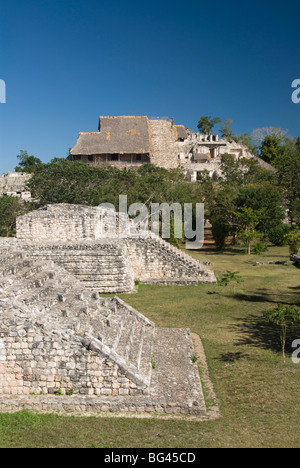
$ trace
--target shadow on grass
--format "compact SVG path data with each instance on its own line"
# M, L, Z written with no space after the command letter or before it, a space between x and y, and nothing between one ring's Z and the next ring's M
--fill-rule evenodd
M238 319L238 323L234 326L239 337L236 343L236 346L249 346L258 347L262 349L280 352L282 351L280 337L280 327L271 325L263 317L259 317L252 315L245 319ZM293 351L291 346L293 341L296 339L300 339L300 324L289 328L287 332L286 351L288 353Z
M235 294L232 298L238 301L244 301L261 303L268 302L266 303L276 304L281 303L287 305L293 305L300 306L300 298L298 294L290 293L285 293L279 292L278 297L274 296L274 293L270 294L268 293L264 293L263 290L258 290L258 292L250 295L248 294ZM299 288L291 288L290 289L298 290Z
M233 363L241 359L249 357L249 355L245 353L239 352L234 352L236 353L230 352L229 352L221 355L218 359L223 362L229 363Z
M227 256L236 255L241 255L245 254L245 249L237 247L230 247L230 246L223 249L217 249L216 247L208 245L204 245L201 249L189 249L188 252L191 252L203 254L224 255L229 255ZM247 258L246 254L245 257Z

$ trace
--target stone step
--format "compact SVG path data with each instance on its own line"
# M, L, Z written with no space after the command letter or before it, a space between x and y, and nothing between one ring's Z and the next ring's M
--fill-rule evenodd
M15 262L19 260L23 260L25 258L25 254L23 252L15 251L7 253L7 249L3 248L0 249L1 261L0 270L1 270L3 266L8 264L12 262Z
M196 278L184 278L172 279L156 278L158 279L144 280L139 283L144 284L158 285L177 286L191 286L189 285L197 286L199 282L200 281Z
M135 330L137 323L137 318L128 313L123 317L123 321L120 336L117 345L113 347L117 353L122 356L127 360L128 360Z
M47 308L52 308L50 307L56 304L65 302L63 298L73 290L73 297L76 293L76 287L81 284L75 280L73 282L65 271L56 266L52 269L52 262L46 262L43 270L38 274L27 280L29 281L23 281L19 288L20 294L18 294L19 298L28 305L34 305L41 301L45 301ZM39 265L39 260L36 265Z
M6 277L10 275L16 275L20 270L21 272L24 268L24 260L23 258L15 259L11 258L6 262L1 264L0 271L0 276Z
M131 290L127 283L121 283L117 282L115 283L112 281L106 284L97 282L85 281L87 282L82 282L82 285L86 288L92 291L96 291L100 289L103 294L118 293L130 292Z
M151 394L154 398L162 395L167 405L170 402L177 402L178 407L185 408L185 412L191 414L205 414L206 410L200 378L197 363L193 363L193 357L195 353L190 331L189 329L162 329L158 328L156 331L156 337L153 349L153 359L155 363L155 368L152 373L151 388Z
M150 379L151 365L151 354L153 345L155 325L150 321L119 299L115 299L119 305L118 312L125 309L125 314L123 318L121 333L116 350L119 355L123 356L136 367L138 371L146 377Z
M114 298L110 302L106 317L103 320L103 328L102 332L104 336L103 342L122 358L130 363L140 372L146 376L146 378L150 378L149 373L151 369L151 350L153 345L154 333L154 324L149 321L136 311L128 306L124 307L125 303L118 298Z
M139 356L138 361L138 368L143 375L149 375L149 379L150 379L152 367L152 352L154 344L154 338L155 328L146 324L143 335L143 342L141 347Z
M96 293L91 294L89 290L77 279L64 269L50 261L43 261L39 258L25 258L24 255L13 254L8 257L3 256L5 260L1 265L6 278L2 277L3 290L7 295L16 297L19 303L29 307L40 317L41 326L50 327L54 334L65 328L79 337L89 335L94 340L100 351L119 364L124 371L134 379L137 384L147 385L150 381L151 369L151 356L155 325L118 298L102 298Z
M202 262L193 258L185 252L170 244L166 241L160 237L153 233L151 233L151 238L155 241L157 242L167 251L174 254L189 264L199 268L201 267L204 268L204 266L209 265L209 262Z
M29 260L25 260L23 263L23 268L20 268L14 275L14 281L16 284L25 281L23 280L28 280L33 277L34 277L46 269L47 269L50 275L49 266L50 265L45 265L45 263L44 262L34 263L35 262Z
M50 309L58 302L57 297L52 288L48 287L47 288L35 289L34 291L30 291L25 293L19 298L25 305L30 306L37 306L41 304L48 310Z
M128 360L135 366L139 369L140 366L141 356L143 345L145 329L145 324L141 321L137 321L136 326L134 331L134 335L132 340L128 356Z
M27 258L24 254L20 254L15 256L10 256L9 258L5 258L6 262L1 262L0 271L0 279L2 275L5 279L5 282L7 282L8 278L11 277L15 286L21 285L24 289L25 282L27 284L31 278L38 279L39 275L43 272L49 271L49 276L51 276L50 269L53 273L53 262L36 261L33 259Z
M14 281L11 287L11 291L15 291L17 297L21 297L25 292L36 289L43 289L49 279L51 275L51 272L47 271L40 271L33 276L29 278L19 278L19 281Z

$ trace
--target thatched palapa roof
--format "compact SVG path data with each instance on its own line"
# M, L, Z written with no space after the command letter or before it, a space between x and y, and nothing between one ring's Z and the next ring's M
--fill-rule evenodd
M150 124L148 118L145 116L134 117L136 116L120 116L118 117L100 117L99 122L99 132L80 133L77 141L74 147L70 152L71 155L84 155L107 154L147 154L151 152L151 143Z
M188 135L188 134L184 126L182 125L174 125L173 127L175 138L176 141L180 140L184 140L187 139Z

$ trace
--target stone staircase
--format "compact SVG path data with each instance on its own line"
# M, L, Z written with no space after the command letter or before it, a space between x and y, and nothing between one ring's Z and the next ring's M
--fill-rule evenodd
M203 415L206 410L197 366L192 360L194 352L190 331L183 329L156 329L154 323L118 298L104 298L84 287L80 281L54 262L31 256L20 250L16 243L14 248L0 247L0 406L2 411L29 409L35 411L101 412L108 411L144 412Z
M196 260L185 252L179 249L152 232L148 232L144 235L138 236L126 239L126 243L129 247L130 256L136 278L140 280L141 283L171 285L196 285L200 282L207 282L212 283L217 281L213 271L209 267L210 263Z
M28 251L32 257L52 260L57 264L61 266L78 279L89 289L103 293L120 293L133 291L134 283L133 274L127 252L126 247L120 243L113 242L109 240L104 241L71 243L67 244L61 243L47 244L27 243L23 245L24 250Z
M203 269L208 270L206 267L212 264L209 263L211 262L204 261L200 261L195 259L191 256L185 252L174 246L160 237L154 233L150 233L150 237L163 246L167 251L171 252L180 258L185 262L187 266L192 267L203 270ZM209 271L209 272L213 274L211 276L213 279L214 275L213 272Z
M50 261L28 256L21 251L12 251L8 253L4 247L0 252L0 311L12 302L24 306L31 320L51 333L59 334L80 341L82 346L99 353L118 365L122 372L146 393L150 385L151 375L151 359L154 340L155 326L152 322L118 298L100 298L98 293L93 293L83 286L81 282L61 267Z

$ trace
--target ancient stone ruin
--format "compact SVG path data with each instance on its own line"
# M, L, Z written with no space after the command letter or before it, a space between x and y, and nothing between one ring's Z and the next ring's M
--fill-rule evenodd
M31 200L31 194L29 190L26 186L27 183L30 179L32 175L28 173L9 172L0 176L0 196L15 196L27 201Z
M237 160L242 158L253 159L261 166L271 171L275 170L271 166L252 153L246 145L225 139L220 139L218 135L205 135L196 133L182 125L175 125L173 119L159 118L149 118L145 116L99 116L98 132L80 132L76 144L70 151L69 160L74 161L81 161L94 166L110 165L121 168L137 168L144 164L151 163L159 167L170 169L182 167L189 181L194 182L204 171L213 178L222 176L221 165L222 157L225 153L229 153Z
M198 372L191 359L194 352L189 330L159 329L149 320L118 298L103 298L87 289L65 270L52 262L33 258L19 250L8 251L3 245L0 251L1 264L0 271L0 411L24 408L43 410L67 409L71 411L105 411L109 410L124 411L142 411L203 414L205 409ZM61 400L57 399L57 395L62 395Z
M215 281L213 273L205 264L191 260L156 238L121 239L93 239L93 225L97 222L92 208L60 205L47 207L19 218L17 225L17 239L1 239L0 246L0 411L12 411L23 408L44 411L67 411L79 412L118 411L193 414L204 415L206 410L198 370L193 358L195 354L189 329L160 329L151 321L117 297L99 297L99 290L106 292L118 288L129 291L139 276L150 281L175 282L202 281ZM144 273L149 266L150 272Z
M223 176L221 165L223 155L228 152L236 160L243 158L254 160L263 168L273 172L273 167L251 152L246 145L225 139L221 139L218 135L204 135L196 133L182 125L175 125L173 119L163 118L149 118L145 116L122 116L106 117L99 117L98 132L80 132L76 143L70 151L68 158L71 161L80 161L93 166L112 166L122 169L128 168L137 169L142 165L151 163L158 167L168 169L182 168L188 181L196 182L204 172L214 179ZM10 172L0 176L0 195L12 195L17 196L27 201L31 199L28 183L33 174Z
M107 211L99 212L98 207L89 207L78 205L57 204L48 206L17 218L17 240L35 257L54 261L83 282L88 287L102 293L112 293L131 292L134 287L134 280L157 284L198 284L198 282L216 282L213 271L209 269L207 262L197 261L151 232L132 235L129 222L126 230L121 237L118 232L111 232L111 219Z

